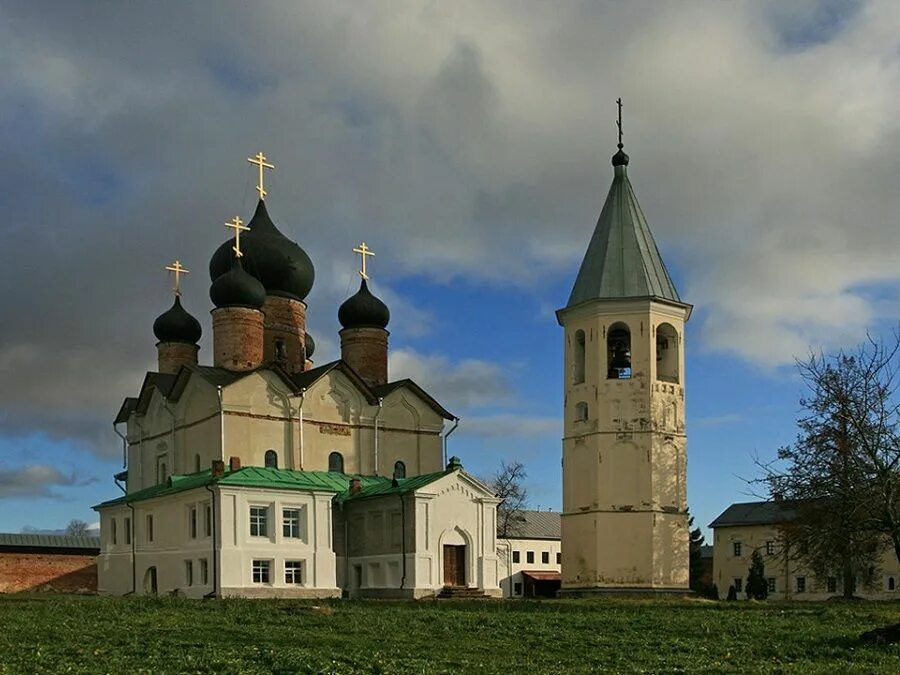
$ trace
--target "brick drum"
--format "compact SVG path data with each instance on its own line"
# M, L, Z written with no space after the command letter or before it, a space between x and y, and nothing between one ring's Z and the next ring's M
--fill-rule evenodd
M387 383L388 343L389 332L385 329L370 327L361 328L346 328L340 331L342 359L348 363L362 378L370 386L377 386Z
M259 310L243 307L224 307L212 310L213 326L213 358L215 366L234 371L243 371L255 369L263 362L264 314Z
M7 593L27 591L97 592L97 578L96 555L66 555L43 553L0 552L0 593Z
M303 372L306 360L305 347L306 307L304 302L279 296L268 295L263 307L265 332L264 339L264 359L266 363L277 363L290 373ZM280 339L283 344L282 359L276 353L276 343Z
M160 373L172 374L176 374L183 365L197 365L199 348L198 345L180 342L157 342L158 358L158 369Z

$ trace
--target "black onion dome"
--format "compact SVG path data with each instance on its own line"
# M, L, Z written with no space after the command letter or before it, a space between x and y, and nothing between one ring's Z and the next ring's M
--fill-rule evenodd
M373 327L385 328L390 321L390 313L387 305L369 291L366 280L363 279L359 291L344 302L339 308L338 317L341 324L345 328Z
M212 282L210 289L210 298L217 308L228 307L246 307L259 310L265 302L266 291L264 287L258 280L243 269L240 258L234 258L231 268Z
M305 348L306 358L310 359L314 353L316 345L314 340L309 332L305 332Z
M244 254L243 263L246 270L263 284L267 294L302 300L307 296L313 285L315 276L314 267L309 257L302 248L279 231L269 216L264 201L260 199L253 217L247 225L251 230L241 235L241 249ZM210 279L215 280L231 269L233 238L221 244L212 257L210 263Z
M176 295L172 307L157 318L153 325L153 332L159 342L179 342L195 344L199 341L202 334L200 322L183 308L180 301L180 297Z
M623 146L620 142L618 145L618 151L613 155L612 160L612 167L623 166L627 166L629 163L629 156L622 150Z

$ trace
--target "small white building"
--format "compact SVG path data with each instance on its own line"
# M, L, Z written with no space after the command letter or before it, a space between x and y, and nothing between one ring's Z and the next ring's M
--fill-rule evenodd
M515 514L506 533L498 531L498 546L497 553L500 571L500 586L504 598L531 597L555 597L561 586L561 529L559 512L523 510Z

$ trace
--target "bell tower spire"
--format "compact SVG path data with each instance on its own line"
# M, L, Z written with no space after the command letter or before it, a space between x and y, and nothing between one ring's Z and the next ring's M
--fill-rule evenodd
M612 158L614 178L566 306L556 313L565 339L562 549L562 593L687 591L689 559L686 489L686 439L684 421L684 328L692 307L682 302L661 257L626 173L629 160L622 143L622 101L618 98L618 150Z

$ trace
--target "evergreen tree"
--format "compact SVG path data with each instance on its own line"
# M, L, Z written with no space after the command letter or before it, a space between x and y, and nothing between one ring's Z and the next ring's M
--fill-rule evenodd
M746 583L746 592L748 599L764 600L767 598L768 588L765 572L763 559L758 549L752 552L749 571Z

